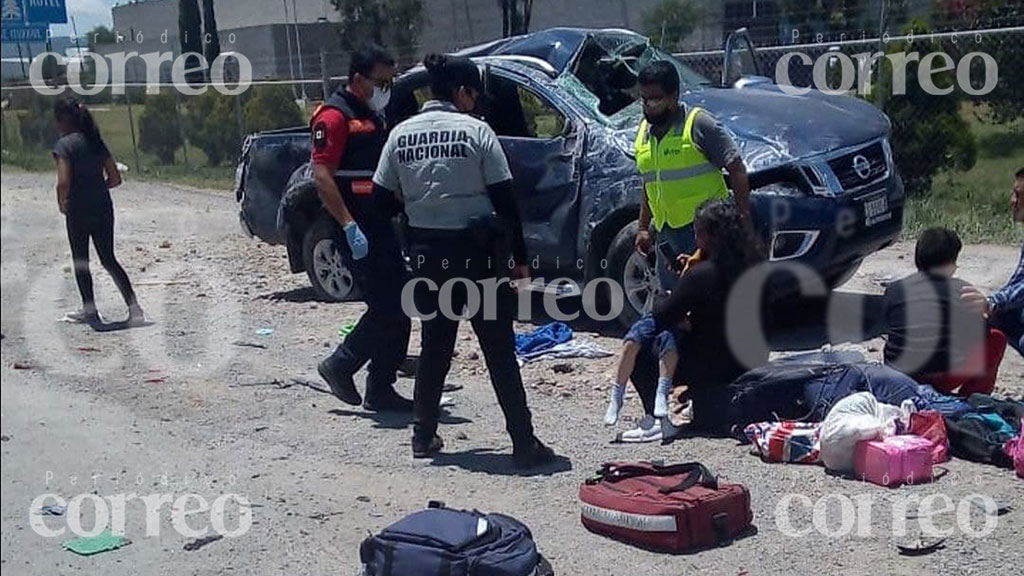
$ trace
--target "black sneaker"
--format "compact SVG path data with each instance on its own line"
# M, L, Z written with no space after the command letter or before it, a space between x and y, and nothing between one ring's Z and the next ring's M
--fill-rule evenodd
M428 458L436 454L442 450L444 446L444 442L436 433L429 442L424 442L414 437L412 441L413 457L417 459Z
M553 462L556 456L553 450L534 437L532 445L528 448L522 450L514 449L513 454L514 466L519 469L529 469L545 465Z
M350 405L359 406L362 402L362 398L355 386L354 381L351 374L339 374L331 368L331 358L327 358L319 363L317 368L320 375L328 384L333 394L342 401Z
M409 413L413 411L413 401L402 396L395 391L392 387L388 386L384 392L368 392L362 404L364 409L374 412L394 412Z

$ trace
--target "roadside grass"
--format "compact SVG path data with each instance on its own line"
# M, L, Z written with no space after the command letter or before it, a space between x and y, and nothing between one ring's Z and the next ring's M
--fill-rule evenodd
M1010 200L1015 172L1024 167L1024 122L1019 121L1013 125L993 125L978 121L968 107L964 113L978 142L978 156L976 165L968 172L943 172L935 176L930 194L909 198L904 220L904 238L914 238L924 229L935 226L941 226L953 229L967 242L976 243L1021 244L1024 234L1012 221L1010 214Z

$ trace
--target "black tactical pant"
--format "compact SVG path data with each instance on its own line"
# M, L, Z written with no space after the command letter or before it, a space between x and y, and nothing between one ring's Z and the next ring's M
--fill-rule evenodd
M495 290L480 285L480 281L494 286L496 276L507 277L505 263L495 263L479 239L465 232L414 230L410 231L410 252L414 277L418 280L414 300L422 320L422 350L415 383L414 405L415 417L414 435L417 440L427 442L436 434L440 412L439 405L445 380L450 368L460 320L446 317L446 312L463 315L463 309L474 300L481 304L469 320L478 338L497 398L505 417L507 430L515 447L529 448L533 441L532 421L516 357L513 324L515 309L515 295L506 281ZM470 289L478 292L479 299L470 294ZM432 281L435 285L429 288L424 280ZM443 289L447 282L452 287Z
M368 256L359 260L351 260L344 237L338 240L363 294L367 309L354 328L334 352L335 365L348 374L355 373L369 361L366 392L368 397L385 392L397 379L397 370L406 357L411 325L410 319L403 311L401 300L402 290L409 277L397 237L391 223L387 221L363 227L369 246Z

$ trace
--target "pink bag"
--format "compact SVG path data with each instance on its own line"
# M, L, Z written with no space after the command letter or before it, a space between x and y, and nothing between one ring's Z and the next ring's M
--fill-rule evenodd
M861 441L857 445L855 451L854 467L856 475L862 479L883 486L894 486L926 482L932 480L932 453L935 445L930 441L917 436L907 435L900 435L878 440Z
M1022 435L1007 441L1004 447L1005 452L1012 460L1017 477L1024 479L1024 418L1021 418L1021 425Z

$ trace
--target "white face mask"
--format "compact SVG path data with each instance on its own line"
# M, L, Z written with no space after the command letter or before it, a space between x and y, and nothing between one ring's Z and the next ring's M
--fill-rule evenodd
M390 89L385 89L375 86L373 90L373 93L368 104L370 108L377 112L382 112L387 106L390 100L391 94Z

